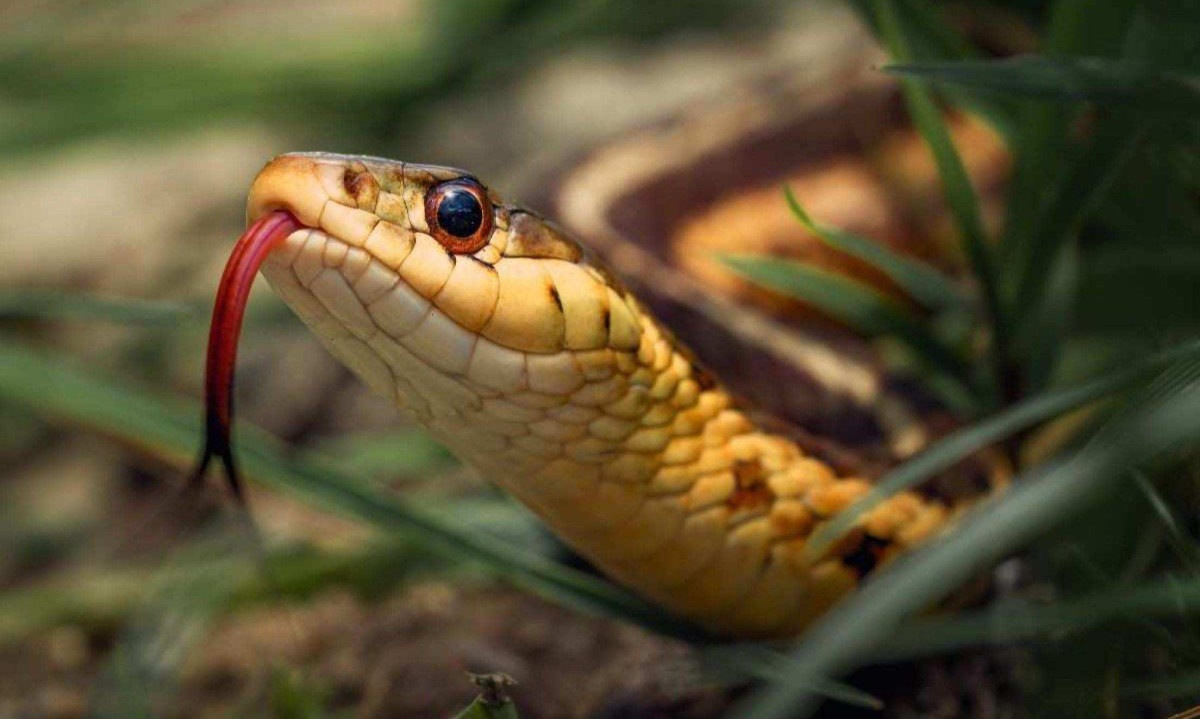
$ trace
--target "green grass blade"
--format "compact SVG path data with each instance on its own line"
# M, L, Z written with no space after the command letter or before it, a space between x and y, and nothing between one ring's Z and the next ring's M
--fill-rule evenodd
M1021 347L1012 347L1009 364L1019 376L1016 380L1021 392L1036 392L1051 373L1062 350L1062 334L1039 335L1040 330L1051 330L1054 299L1046 303L1025 303L1019 289L1036 254L1042 254L1049 260L1068 262L1074 257L1062 242L1056 243L1056 249L1046 254L1037 246L1039 225L1048 203L1048 192L1063 176L1063 157L1072 157L1071 128L1079 116L1078 108L1071 105L1026 99L1021 106L1018 129L1014 145L1014 170L1009 191L1001 253L1004 275L1001 279L1002 302L1027 326L1012 331L1023 333ZM1058 0L1050 9L1043 52L1052 57L1120 52L1133 10L1133 0L1114 0L1099 6L1089 0ZM1071 268L1054 263L1037 269L1047 281L1069 275Z
M1008 352L1007 343L1008 333L1005 314L998 291L997 276L980 213L977 195L950 136L941 111L928 91L913 81L901 79L901 85L910 114L916 127L928 146L935 160L946 201L959 227L964 248L980 287L988 323L992 332L992 352L994 380L998 388L1006 383L1005 364ZM912 57L910 42L893 0L873 0L872 6L885 44L894 58L903 61Z
M1163 70L1135 61L1092 57L1065 57L1024 56L1007 59L920 63L905 63L888 66L884 70L898 75L987 90L993 92L1065 103L1090 102L1139 113L1193 116L1200 112L1200 77Z
M428 557L411 543L387 540L372 542L361 548L346 551L326 552L303 546L269 547L256 568L237 576L227 575L234 582L220 610L308 596L332 586L342 586L364 594L375 593L400 581L413 570L429 567ZM42 631L69 624L103 633L113 631L144 605L148 588L155 579L155 570L127 565L77 571L26 587L11 588L0 594L0 645L11 644ZM184 575L192 570L192 565L215 559L215 557L185 557L173 571Z
M977 422L946 437L882 477L868 493L816 532L810 541L810 551L818 556L854 526L861 517L888 498L917 485L980 450L1021 431L1108 396L1131 388L1173 362L1200 359L1200 342L1193 342L1167 350L1078 386L1044 393L1027 399L985 420Z
M364 480L346 476L325 463L317 464L289 458L278 442L264 433L248 427L238 433L237 446L242 468L252 481L291 494L326 511L353 517L411 540L448 558L473 562L495 576L577 608L617 616L675 636L696 636L696 630L610 583L552 561L522 547L505 544L444 512L436 512L369 489ZM202 427L199 404L163 397L90 374L60 359L25 347L13 340L0 337L0 398L17 403L53 421L83 426L184 467L188 466L200 442Z
M1105 122L1089 143L1087 150L1074 161L1049 190L1049 196L1035 221L1025 255L1014 259L1014 267L1018 317L1025 317L1036 311L1043 300L1056 265L1054 261L1079 226L1100 202L1139 143L1145 128L1141 126L1132 128L1123 121L1111 119Z
M420 429L407 428L381 432L360 433L324 441L304 453L315 461L335 464L347 475L370 478L379 481L420 478L446 470L456 465L456 461L446 448Z
M943 597L966 579L1108 493L1131 470L1181 448L1195 445L1200 435L1200 363L1194 360L1168 368L1163 381L1155 383L1131 408L1103 428L1097 440L1067 460L1043 466L1017 479L1014 489L947 536L912 555L901 558L836 607L808 631L793 656L796 662L788 680L774 682L751 695L732 715L740 719L779 719L809 715L818 700L793 681L834 676L861 663L896 630L902 620Z
M892 251L878 242L843 231L815 223L794 195L790 187L784 187L784 194L790 208L806 229L830 246L865 262L888 277L913 298L926 307L960 309L969 303L969 299L963 289L950 278L927 264Z
M1040 391L1048 385L1063 350L1063 339L1069 335L1078 293L1080 252L1074 243L1068 243L1060 248L1059 256L1053 260L1043 301L1031 310L1028 315L1021 318L1027 340L1023 344L1023 372L1022 376L1023 394Z
M147 325L167 325L203 317L203 308L197 304L87 295L54 290L12 290L0 292L0 320L15 319L40 319L99 320L120 324Z
M892 336L904 342L930 367L966 385L967 375L962 359L936 337L919 321L894 301L870 287L838 275L792 261L741 255L720 255L719 260L731 269L756 283L812 304L867 336Z
M245 476L251 481L298 497L322 510L358 519L452 560L467 561L498 578L572 607L634 622L653 631L692 641L704 641L705 635L693 625L672 616L604 580L553 561L536 552L497 540L496 534L481 532L448 511L426 508L366 489L365 480L349 477L331 467L288 458L279 443L261 431L244 425L237 437L238 453ZM111 379L95 376L59 358L31 349L0 334L0 399L20 404L52 421L83 427L116 439L182 467L188 466L200 441L202 424L199 404L176 397L158 396ZM814 693L837 700L860 693L837 682L823 680L809 686Z
M981 56L980 51L971 45L963 35L946 21L940 8L927 0L897 0L902 11L900 17L908 41L912 59L926 61L965 60L976 59ZM972 89L954 87L946 94L956 105L974 111L1005 137L1011 137L1016 127L1016 108L1004 99L973 91ZM880 22L872 9L872 0L851 0L851 4L877 36L882 37Z
M719 644L705 647L701 655L705 669L723 679L727 677L730 681L743 682L750 678L761 681L777 681L787 679L794 660L789 655L762 644ZM884 703L876 697L851 686L828 680L816 680L809 684L810 689L846 705L876 710L885 708Z
M1134 250L1125 244L1105 249L1097 248L1083 256L1080 271L1080 282L1074 327L1077 332L1110 334L1119 333L1131 335L1144 342L1150 330L1160 333L1195 332L1200 326L1200 284L1195 279L1200 276L1200 248L1148 246ZM1145 320L1154 317L1154 328L1149 328Z
M974 646L1040 639L1060 640L1066 632L1080 632L1106 622L1121 620L1139 623L1151 618L1173 618L1200 613L1200 578L1162 580L1141 586L1105 591L1044 606L1033 606L1023 601L1014 600L982 611L969 612L946 618L927 618L914 620L900 627L872 656L873 660L888 662L951 652Z
M1160 699L1182 697L1194 697L1197 689L1200 685L1200 669L1193 668L1170 675L1139 682L1127 684L1121 691L1123 696L1134 697L1151 697Z
M1190 571L1200 575L1200 547L1186 532L1180 524L1170 506L1144 472L1138 470L1132 474L1135 483L1164 529L1168 541L1182 565Z

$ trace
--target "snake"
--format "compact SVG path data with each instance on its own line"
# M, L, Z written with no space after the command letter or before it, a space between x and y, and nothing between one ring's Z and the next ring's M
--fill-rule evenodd
M470 173L450 168L355 155L292 153L273 158L252 181L247 200L247 229L226 265L209 340L208 437L198 475L211 457L220 457L237 487L229 436L232 419L233 369L242 308L257 270L335 357L470 466L527 506L563 541L613 580L719 637L768 638L796 635L880 568L941 533L976 500L909 491L897 493L865 512L841 539L817 553L809 546L813 533L871 491L871 478L850 471L782 424L765 421L696 357L598 255L551 220L506 200Z

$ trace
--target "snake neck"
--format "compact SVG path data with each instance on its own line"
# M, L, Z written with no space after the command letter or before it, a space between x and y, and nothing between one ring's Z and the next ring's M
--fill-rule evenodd
M856 530L820 557L805 550L814 530L870 490L866 479L838 474L786 436L762 429L737 404L729 392L629 294L619 297L634 325L629 347L532 353L510 351L441 318L431 306L402 338L387 329L389 318L414 312L387 302L364 303L354 292L370 274L369 268L351 288L340 279L355 249L330 253L331 238L316 231L296 232L262 269L268 280L332 352L379 393L391 399L466 462L529 506L567 543L620 582L718 634L759 637L795 634L882 563L937 531L955 511L951 505L906 493L892 498L867 515ZM445 372L446 355L471 342L462 372Z
M871 488L863 478L840 476L827 464L805 453L791 438L763 430L653 317L641 311L642 336L637 350L623 355L552 406L536 406L519 395L494 399L473 418L469 442L443 437L458 453L535 511L572 547L623 583L720 634L774 637L798 632L881 564L936 532L956 510L949 505L907 493L891 499L868 514L856 530L822 556L810 556L806 542L818 526L841 512Z

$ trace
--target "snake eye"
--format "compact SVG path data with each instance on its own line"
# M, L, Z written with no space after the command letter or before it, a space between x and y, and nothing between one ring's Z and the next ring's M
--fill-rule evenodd
M445 182L434 187L427 195L425 206L425 216L432 235L448 250L457 254L474 253L488 243L493 225L493 213L484 189L476 180L466 178Z

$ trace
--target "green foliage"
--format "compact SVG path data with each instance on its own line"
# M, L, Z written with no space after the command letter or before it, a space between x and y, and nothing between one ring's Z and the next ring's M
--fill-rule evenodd
M924 263L892 251L872 240L839 230L816 224L798 201L790 188L785 188L785 197L792 211L807 229L828 245L860 259L882 272L913 298L927 307L940 309L963 310L968 299L961 287L950 278Z
M805 680L840 673L866 660L869 653L893 635L902 620L943 597L968 578L1093 503L1103 499L1138 466L1161 461L1200 438L1200 360L1193 358L1174 363L1143 393L1103 427L1081 452L1037 467L1016 478L1013 491L980 510L954 532L914 554L901 558L819 621L807 633L793 655L796 664L786 681L775 682L752 696L736 716L740 719L774 719L795 716L799 707L813 707L815 698L794 680ZM1104 611L1136 613L1145 599L1128 595L1123 603ZM1175 593L1176 600L1189 604L1188 611L1200 611L1200 594L1189 601ZM939 634L925 633L924 644L932 648L940 640Z
M105 298L86 296L58 291L42 290L21 290L17 291L0 291L0 321L21 319L86 320L101 320L118 324L147 325L164 325L176 323L182 320L196 320L202 316L198 306L168 302L148 301L139 299Z
M719 258L727 267L759 284L810 303L871 336L892 335L905 344L933 370L962 383L968 382L965 366L960 356L927 328L924 323L898 303L874 289L839 275L792 261L726 255Z
M638 620L659 631L685 636L690 632L686 625L613 585L518 546L498 543L493 536L480 532L463 518L391 497L362 480L352 478L329 462L289 458L277 441L258 430L240 432L236 443L242 466L251 480L317 504L321 508L369 523L452 559L471 561L502 578L577 607ZM20 404L42 416L83 426L110 436L128 438L131 444L184 467L190 462L201 430L200 407L177 398L167 398L88 374L80 368L0 337L0 397Z
M1048 100L1061 103L1090 102L1136 113L1190 116L1200 111L1200 86L1192 76L1158 68L1136 61L1089 57L1061 58L1038 56L1025 56L998 60L943 63L900 63L888 67L888 71L900 75L971 87L1000 94Z
M964 427L888 473L864 500L817 530L812 547L819 553L885 497L926 480L971 453L1002 440L1017 459L1035 427L1114 392L1128 393L1155 372L1161 377L1130 400L1103 405L1116 416L1076 427L1051 460L1020 470L1010 493L982 508L946 538L890 566L805 634L786 672L751 697L735 715L757 719L809 715L818 704L803 684L866 664L950 652L981 644L1036 642L1057 687L1042 696L1049 711L1110 715L1133 698L1184 696L1200 655L1200 641L1171 631L1200 610L1194 575L1200 551L1192 523L1179 519L1171 495L1193 497L1180 453L1195 450L1200 431L1200 373L1194 341L1200 322L1193 296L1200 280L1195 248L1200 240L1200 107L1200 5L1059 0L1043 15L1040 54L987 60L945 22L940 9L920 0L856 0L852 3L890 51L915 126L930 148L974 275L974 296L954 309L972 314L978 341L954 346L936 333L950 309L929 292L949 278L915 280L893 254L810 219L797 198L787 195L798 220L821 239L886 274L929 314L928 325L891 302L879 311L877 295L855 280L832 281L761 259L738 258L736 269L761 284L806 299L867 336L899 339L925 358L925 373L946 369L929 360L928 346L955 350L955 362L978 368L984 379L961 383L975 397L961 407L991 408L992 415ZM1014 160L1003 232L992 238L983 229L974 193L943 122L935 91L953 106L978 113L1002 131ZM998 559L1051 533L1055 539L1034 545L1037 564L1067 597L1039 607L1018 597L980 611L907 620ZM1171 652L1184 670L1158 681L1134 657ZM1125 368L1103 373L1091 357L1119 357ZM1176 346L1155 356L1150 347Z

